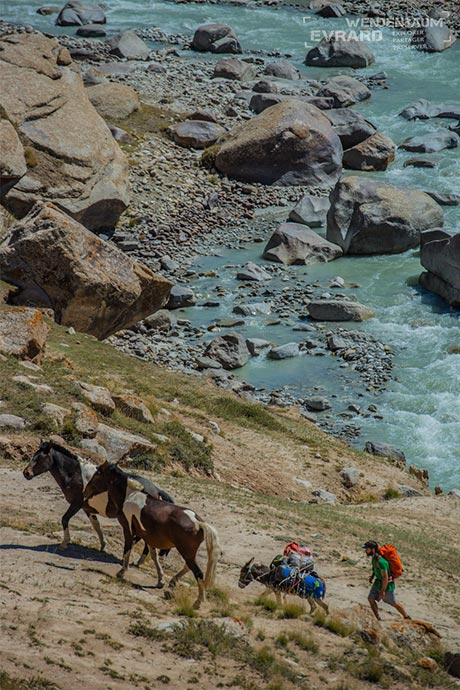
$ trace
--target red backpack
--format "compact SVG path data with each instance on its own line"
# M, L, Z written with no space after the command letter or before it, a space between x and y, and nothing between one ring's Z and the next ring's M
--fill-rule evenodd
M392 544L386 544L379 547L378 551L379 555L386 559L388 561L391 573L393 579L397 579L402 575L403 571L403 567L401 559L396 549Z

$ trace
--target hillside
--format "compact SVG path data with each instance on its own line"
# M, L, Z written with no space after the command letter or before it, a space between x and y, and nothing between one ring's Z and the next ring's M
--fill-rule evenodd
M44 362L32 372L13 356L2 359L2 411L22 416L29 422L24 432L4 433L1 439L2 567L1 571L3 688L74 688L77 678L96 690L110 688L195 687L289 688L294 687L349 689L372 687L454 687L455 680L436 666L434 671L420 667L420 658L429 656L442 664L443 650L459 648L460 549L455 544L458 521L458 500L450 496L426 496L382 500L389 487L404 483L422 489L416 480L384 459L357 452L328 437L294 411L275 410L248 403L195 377L184 377L128 357L87 335L69 333L52 323ZM84 516L79 515L70 522L74 544L65 552L57 550L65 501L49 474L26 483L20 472L41 438L57 431L75 446L81 440L71 417L60 429L52 429L40 406L43 400L68 408L82 399L76 380L107 386L113 394L129 390L143 397L153 415L154 423L142 423L115 411L111 419L98 414L99 420L154 440L158 433L169 437L151 453L136 456L134 466L151 467L149 474L181 503L192 506L219 530L223 553L215 589L196 618L190 607L194 584L180 586L174 601L165 600L162 592L154 591L149 562L139 570L131 567L124 585L113 578L121 552L121 531L112 521L103 521L109 544L105 555L95 550L95 536ZM251 557L266 563L292 538L313 546L319 571L327 579L330 614L326 619L306 614L294 597L284 609L262 596L259 584L241 591L237 586L239 567ZM382 624L375 626L366 602L368 568L360 544L368 537L397 543L407 569L397 591L414 619L430 622L442 637L420 633L420 625L401 622L386 606ZM362 472L358 487L349 492L343 488L338 469L355 465ZM332 505L310 503L314 487L334 492L343 503ZM49 385L52 390L45 395L13 377L24 373L36 383ZM183 621L186 628L170 633L156 630L160 622ZM179 559L171 554L165 569L172 575ZM312 484L309 489L295 481L296 477ZM202 458L202 466L191 467L196 457ZM187 429L205 437L200 442Z

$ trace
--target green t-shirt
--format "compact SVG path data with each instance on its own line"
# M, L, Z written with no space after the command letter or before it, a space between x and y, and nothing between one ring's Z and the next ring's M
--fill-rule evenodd
M373 584L373 588L381 590L382 586L383 572L387 571L389 579L391 577L391 573L389 564L387 560L381 556L374 556L372 560L373 574L374 572L375 579ZM394 581L390 581L387 587L386 591L390 592L395 590L395 585Z

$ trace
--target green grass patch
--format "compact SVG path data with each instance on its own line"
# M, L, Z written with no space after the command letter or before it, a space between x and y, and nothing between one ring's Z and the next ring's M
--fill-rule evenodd
M302 650L310 652L314 654L318 653L319 649L319 645L311 634L305 633L300 631L292 630L286 633L288 640L292 642L296 645Z
M294 619L301 618L305 613L305 609L304 604L300 602L294 601L288 601L281 606L279 610L278 617L286 619Z
M258 596L254 603L257 606L268 612L273 612L277 610L278 604L275 598L264 592Z
M15 677L13 677L6 672L0 670L0 690L60 690L59 686L45 678L39 676L28 679L22 679Z

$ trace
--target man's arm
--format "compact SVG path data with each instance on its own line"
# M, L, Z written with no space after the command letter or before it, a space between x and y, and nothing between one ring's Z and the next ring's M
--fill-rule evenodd
M383 599L389 582L388 574L387 570L383 569L381 570L382 578L382 585L381 587L379 599Z

